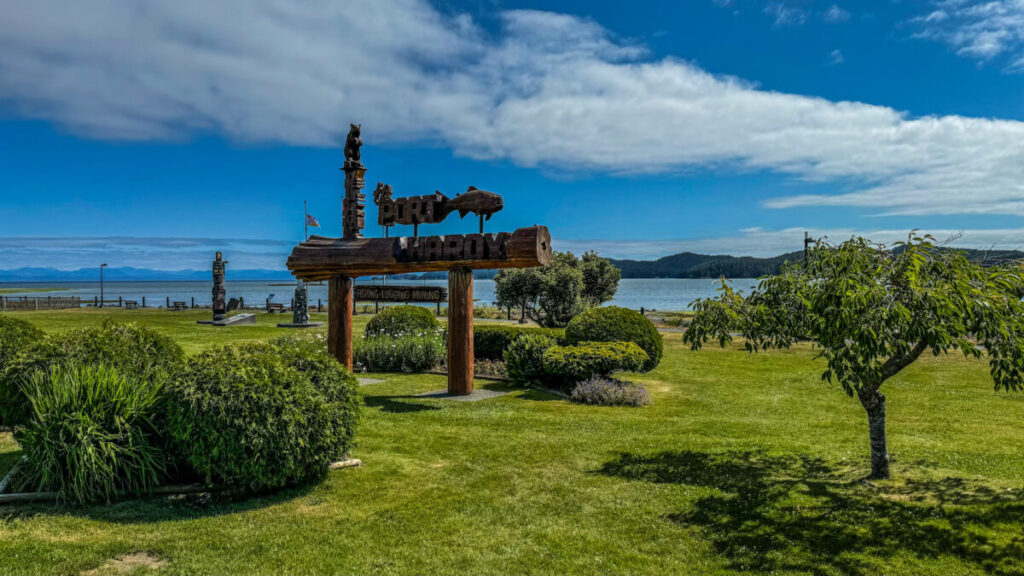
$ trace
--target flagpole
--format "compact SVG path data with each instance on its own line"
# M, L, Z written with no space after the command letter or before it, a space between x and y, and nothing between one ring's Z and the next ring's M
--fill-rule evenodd
M307 202L308 201L304 200L304 228L305 240L308 240L308 213Z

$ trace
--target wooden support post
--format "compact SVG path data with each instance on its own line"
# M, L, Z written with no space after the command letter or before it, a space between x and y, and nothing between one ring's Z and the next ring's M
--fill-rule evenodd
M447 357L448 361L448 393L454 395L470 395L473 391L474 358L473 331L473 271L467 268L455 268L449 271L448 343Z
M144 295L142 298L142 308L146 308L146 298Z
M169 309L171 307L170 304L169 296L166 296L165 299L165 308Z
M195 309L195 297L191 297L191 308Z
M327 327L329 352L343 365L352 371L354 366L353 357L353 278L345 276L337 275L331 277L328 281L328 320Z

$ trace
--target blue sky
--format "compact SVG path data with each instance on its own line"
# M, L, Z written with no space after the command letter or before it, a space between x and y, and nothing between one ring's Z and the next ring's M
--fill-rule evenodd
M341 145L350 122L362 122L369 192L378 180L393 184L397 197L440 190L452 196L470 185L502 193L506 208L487 225L492 232L541 223L550 227L556 249L595 249L609 257L653 258L684 250L766 256L799 249L804 229L838 239L857 233L892 242L916 227L942 237L961 232L960 246L1024 248L1024 0L883 1L711 0L619 2L429 2L422 0L286 3L271 2L79 3L11 3L0 28L0 268L110 265L171 269L204 268L218 248L239 268L280 268L291 244L301 239L303 199L329 236L340 233ZM472 232L475 223L453 218L422 233ZM366 234L379 234L371 201Z

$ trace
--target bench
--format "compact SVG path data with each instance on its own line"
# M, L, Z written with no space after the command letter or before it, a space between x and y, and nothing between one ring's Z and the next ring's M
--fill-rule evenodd
M138 307L138 301L132 300L126 300L125 299L124 304L125 309L132 310L137 309Z
M284 305L280 303L267 303L267 313L284 313L285 309Z
M187 303L183 301L173 301L171 309L173 311L184 311L188 309Z

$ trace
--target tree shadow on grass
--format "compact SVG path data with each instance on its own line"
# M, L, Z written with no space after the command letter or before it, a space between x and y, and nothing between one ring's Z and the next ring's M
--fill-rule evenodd
M403 413L436 410L440 410L440 407L416 402L402 401L414 399L424 400L424 397L413 395L372 395L364 394L363 398L364 402L367 407L379 407L382 412L391 413Z
M757 572L802 571L818 574L865 575L890 572L889 562L899 555L911 555L923 560L953 557L977 571L999 574L1024 574L1024 506L1019 491L1000 491L962 478L924 479L888 482L878 486L853 479L851 474L842 474L821 459L805 456L771 456L761 452L708 453L685 451L643 456L623 454L598 470L602 474L649 482L690 485L712 489L715 493L698 498L690 508L667 516L676 523L702 529L716 551L727 558L732 568Z

